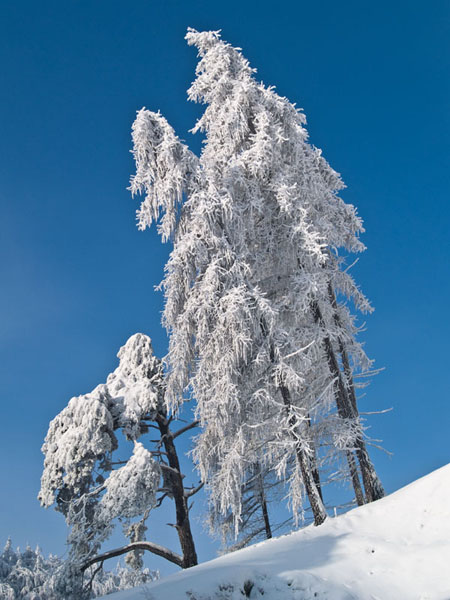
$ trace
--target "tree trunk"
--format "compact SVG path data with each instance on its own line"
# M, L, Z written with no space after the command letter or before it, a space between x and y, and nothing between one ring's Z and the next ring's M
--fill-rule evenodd
M355 499L359 507L365 504L364 496L359 477L357 466L354 455L350 450L346 450L346 456L348 465L355 494Z
M197 555L191 530L189 517L188 498L185 492L178 457L173 439L166 416L159 412L156 419L161 435L161 440L164 446L168 462L172 470L169 475L172 486L172 491L176 509L176 528L178 533L182 554L182 568L188 568L198 564Z
M336 378L336 392L335 397L339 416L343 419L353 419L353 411L349 399L346 388L343 381L337 360L330 339L327 335L324 339L324 346L331 374ZM364 504L364 497L355 461L353 454L350 450L346 450L346 456L356 500L358 505ZM324 325L323 318L317 301L314 301L312 305L314 316L316 323ZM359 435L356 437L359 439Z
M321 485L320 478L319 470L317 466L317 457L315 448L314 447L312 459L310 459L312 472L314 481L318 491L320 497L323 503L323 497ZM311 427L311 422L310 415L308 415L308 419L309 427Z
M264 525L267 540L272 538L272 534L269 517L267 504L264 487L264 481L261 472L261 468L259 464L256 465L257 471L257 477L259 497L261 506Z
M367 500L368 502L382 498L385 494L384 489L372 463L368 454L362 431L358 437L357 453L360 464ZM358 411L352 371L351 369L348 355L341 337L338 338L339 350L341 355L346 381L347 394L350 401L351 410L353 418L358 421L359 429L361 428L359 422L359 411ZM337 326L340 327L341 323L337 310L337 303L335 294L330 282L328 288L329 295L334 311L334 319Z
M327 517L326 511L312 474L309 459L299 443L300 436L294 429L293 434L296 443L296 456L302 475L303 480L314 517L314 524L317 526L323 523ZM292 404L289 391L284 385L280 385L280 390L288 415ZM290 426L295 425L294 417L290 417Z
M327 514L323 502L321 493L318 488L315 480L312 474L311 466L309 458L302 449L299 442L300 438L299 434L293 431L293 436L296 442L296 456L302 475L303 480L314 517L314 524L317 526L323 523L327 518ZM280 385L280 390L287 413L289 414L292 403L289 391L285 385ZM263 319L260 320L261 327L263 335L267 335L267 327ZM270 352L271 361L274 362L274 352L272 346ZM296 421L291 416L289 424L294 425Z

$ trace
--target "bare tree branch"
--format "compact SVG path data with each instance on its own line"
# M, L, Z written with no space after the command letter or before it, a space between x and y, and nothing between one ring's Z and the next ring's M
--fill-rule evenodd
M101 561L99 566L95 569L91 576L90 580L87 584L85 589L91 591L92 589L92 587L93 581L96 575L103 567L103 561Z
M172 434L172 439L174 439L180 435L191 429L196 427L199 425L200 421L196 420L182 428Z

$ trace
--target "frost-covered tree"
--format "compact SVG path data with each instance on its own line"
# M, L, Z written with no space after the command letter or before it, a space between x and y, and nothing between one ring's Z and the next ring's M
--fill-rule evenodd
M238 536L236 536L234 514L230 508L224 514L212 511L208 515L208 523L211 534L221 539L223 552L235 551L258 541L269 539L276 535L290 531L293 526L292 517L283 510L283 502L285 491L284 482L278 478L274 472L267 468L263 469L260 464L249 465L241 490L242 502Z
M175 445L175 438L194 427L196 423L180 425L177 431L172 430L172 418L168 416L164 400L165 386L161 361L154 356L150 338L142 334L135 334L118 352L119 365L106 381L88 394L72 398L67 406L50 424L43 448L45 459L39 498L43 506L48 507L56 503L56 509L64 514L69 528L70 558L67 567L74 577L65 577L74 585L82 586L82 581L76 575L109 558L127 553L126 562L137 571L142 567L141 554L145 549L185 568L198 563L189 520L189 499L201 486L186 487ZM162 503L165 498L172 498L175 505L176 519L175 525L181 545L181 555L145 539L146 521L150 513ZM117 519L121 522L129 544L99 555L100 546L110 537ZM116 460L113 453L119 448L120 434L122 434L121 457L128 441L134 446L128 460Z
M163 283L166 300L163 320L170 334L166 399L172 409L177 407L189 385L202 428L193 453L204 481L209 485L212 514L232 513L238 530L248 465L258 464L290 482L289 498L294 514L302 510L305 489L317 525L327 517L321 493L318 467L345 459L358 503L379 498L384 493L369 457L356 402L354 373L369 371L371 364L357 338L358 329L347 299L363 313L372 309L345 267L345 252L360 252L365 249L358 236L364 229L354 207L343 202L338 193L344 186L339 176L308 141L304 115L293 104L256 80L253 71L239 50L222 41L218 32L187 31L187 43L197 47L200 59L188 99L205 104L205 110L192 131L205 134L205 145L198 158L178 138L162 115L141 109L132 128L137 173L131 180L131 192L145 194L137 217L142 230L157 220L163 240L174 240ZM359 475L364 483L364 498Z
M0 557L0 599L5 600L62 600L61 585L62 574L66 572L64 561L55 556L44 557L38 547L33 551L29 546L22 552L19 547L15 552L12 547L11 541L9 538ZM138 572L134 569L124 568L119 563L114 571L99 571L92 583L92 588L89 594L90 598L107 595L117 591L128 589L152 581L158 574L145 569Z

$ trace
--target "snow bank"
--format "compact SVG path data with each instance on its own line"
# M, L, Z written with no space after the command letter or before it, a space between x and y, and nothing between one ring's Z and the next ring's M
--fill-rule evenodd
M245 598L271 600L450 600L450 464L416 481L393 494L372 504L356 508L345 515L329 519L319 527L310 526L300 531L235 552L171 576L142 588L117 593L106 597L111 600L241 600Z

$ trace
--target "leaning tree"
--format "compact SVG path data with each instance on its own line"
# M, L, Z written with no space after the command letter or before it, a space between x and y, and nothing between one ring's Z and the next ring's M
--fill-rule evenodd
M197 47L200 59L188 98L206 106L192 132L204 132L204 147L199 157L190 151L160 114L141 109L132 128L136 173L131 182L131 192L145 194L138 215L139 228L144 229L157 221L163 240L174 240L163 283L165 298L164 322L170 336L166 398L171 408L176 409L190 387L202 429L193 452L203 481L207 482L213 512L225 514L231 509L237 529L242 508L242 491L249 465L258 464L290 482L289 498L295 514L302 508L305 489L317 525L327 517L321 493L320 467L344 458L358 504L380 498L384 492L370 460L356 401L354 374L369 371L371 364L356 337L359 330L349 308L349 301L364 313L372 309L344 266L345 252L361 252L364 248L358 236L364 229L355 209L337 196L344 184L317 149L309 144L304 115L293 104L256 80L253 71L239 50L221 40L218 32L187 31L187 43Z

